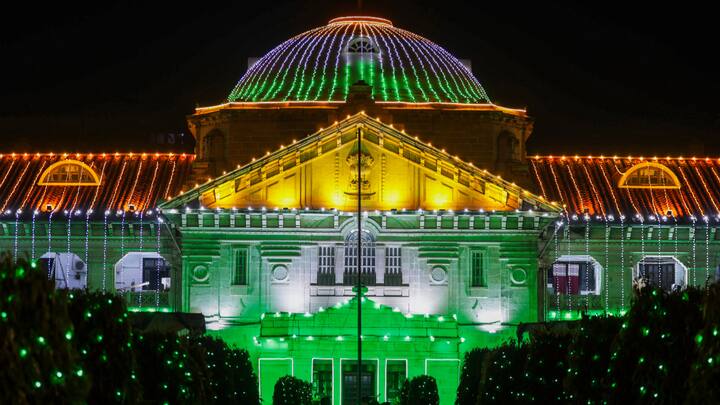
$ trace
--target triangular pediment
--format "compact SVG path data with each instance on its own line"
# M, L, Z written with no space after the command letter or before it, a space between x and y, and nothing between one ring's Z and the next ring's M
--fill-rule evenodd
M307 137L303 140L211 181L165 203L161 208L177 208L189 204L198 204L207 208L331 208L347 211L357 211L359 198L363 210L388 210L395 209L496 210L500 211L536 209L556 212L559 208L509 182L464 162L362 113L359 113Z

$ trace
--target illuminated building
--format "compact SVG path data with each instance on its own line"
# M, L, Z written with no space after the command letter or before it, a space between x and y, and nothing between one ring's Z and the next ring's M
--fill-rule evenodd
M0 156L0 245L4 250L38 259L59 285L113 291L125 296L132 310L203 312L210 332L251 351L264 398L270 397L275 379L288 373L313 382L316 397L329 396L337 404L354 398L357 302L352 288L359 277L368 288L363 306L364 373L369 376L364 391L383 401L396 397L402 378L426 373L437 377L442 403L453 403L462 354L473 347L493 345L516 334L521 324L574 319L582 312L623 312L629 305L634 283L654 284L669 289L714 280L717 263L717 225L720 220L720 161L711 158L525 157L525 142L533 126L525 111L495 106L464 64L433 43L376 18L356 17L337 20L286 41L252 66L231 93L226 104L197 109L187 120L198 142L196 155L139 153L53 154L7 154ZM359 275L355 259L360 238L364 258ZM360 235L356 232L358 195L362 204Z

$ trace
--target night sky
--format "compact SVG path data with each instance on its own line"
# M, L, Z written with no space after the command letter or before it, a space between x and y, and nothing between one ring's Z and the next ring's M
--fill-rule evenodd
M715 16L710 10L649 7L592 2L583 5L540 2L523 5L519 2L389 1L364 1L360 12L356 1L324 1L194 2L191 7L179 2L128 3L107 1L83 4L62 1L48 7L29 2L16 11L5 10L0 30L0 49L2 53L0 92L0 151L152 151L192 147L184 119L195 107L222 102L246 69L248 57L261 56L289 37L341 15L364 14L390 18L395 25L427 37L461 58L472 59L473 71L495 103L511 107L526 107L535 120L535 130L529 142L530 153L557 154L711 155L720 156L719 81L717 77ZM186 133L184 146L157 145L158 135Z

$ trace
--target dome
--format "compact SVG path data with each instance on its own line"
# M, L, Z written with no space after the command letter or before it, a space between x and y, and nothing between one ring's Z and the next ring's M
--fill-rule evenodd
M351 85L361 80L371 86L372 95L376 101L397 102L409 102L490 103L489 98L481 85L465 65L443 48L425 38L411 32L394 27L391 21L374 17L342 17L331 20L327 25L296 35L273 49L248 69L228 97L229 102L296 101L345 101Z

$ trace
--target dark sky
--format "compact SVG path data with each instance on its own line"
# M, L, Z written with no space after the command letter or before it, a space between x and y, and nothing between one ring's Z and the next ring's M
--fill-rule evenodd
M356 1L158 2L127 3L110 1L89 3L57 2L48 8L32 2L16 10L4 10L0 38L2 80L0 84L0 150L5 151L68 151L163 150L150 136L166 133L188 133L184 118L195 106L222 102L246 68L248 56L260 56L290 36L325 23L333 17L358 13L388 17L395 25L427 37L459 57L471 59L475 73L495 103L512 107L526 107L537 123L529 145L531 153L650 154L720 155L720 126L718 66L715 62L718 36L714 12L681 2L664 9L657 2L649 6L588 2L581 4L549 2L488 2L365 0L360 13Z

